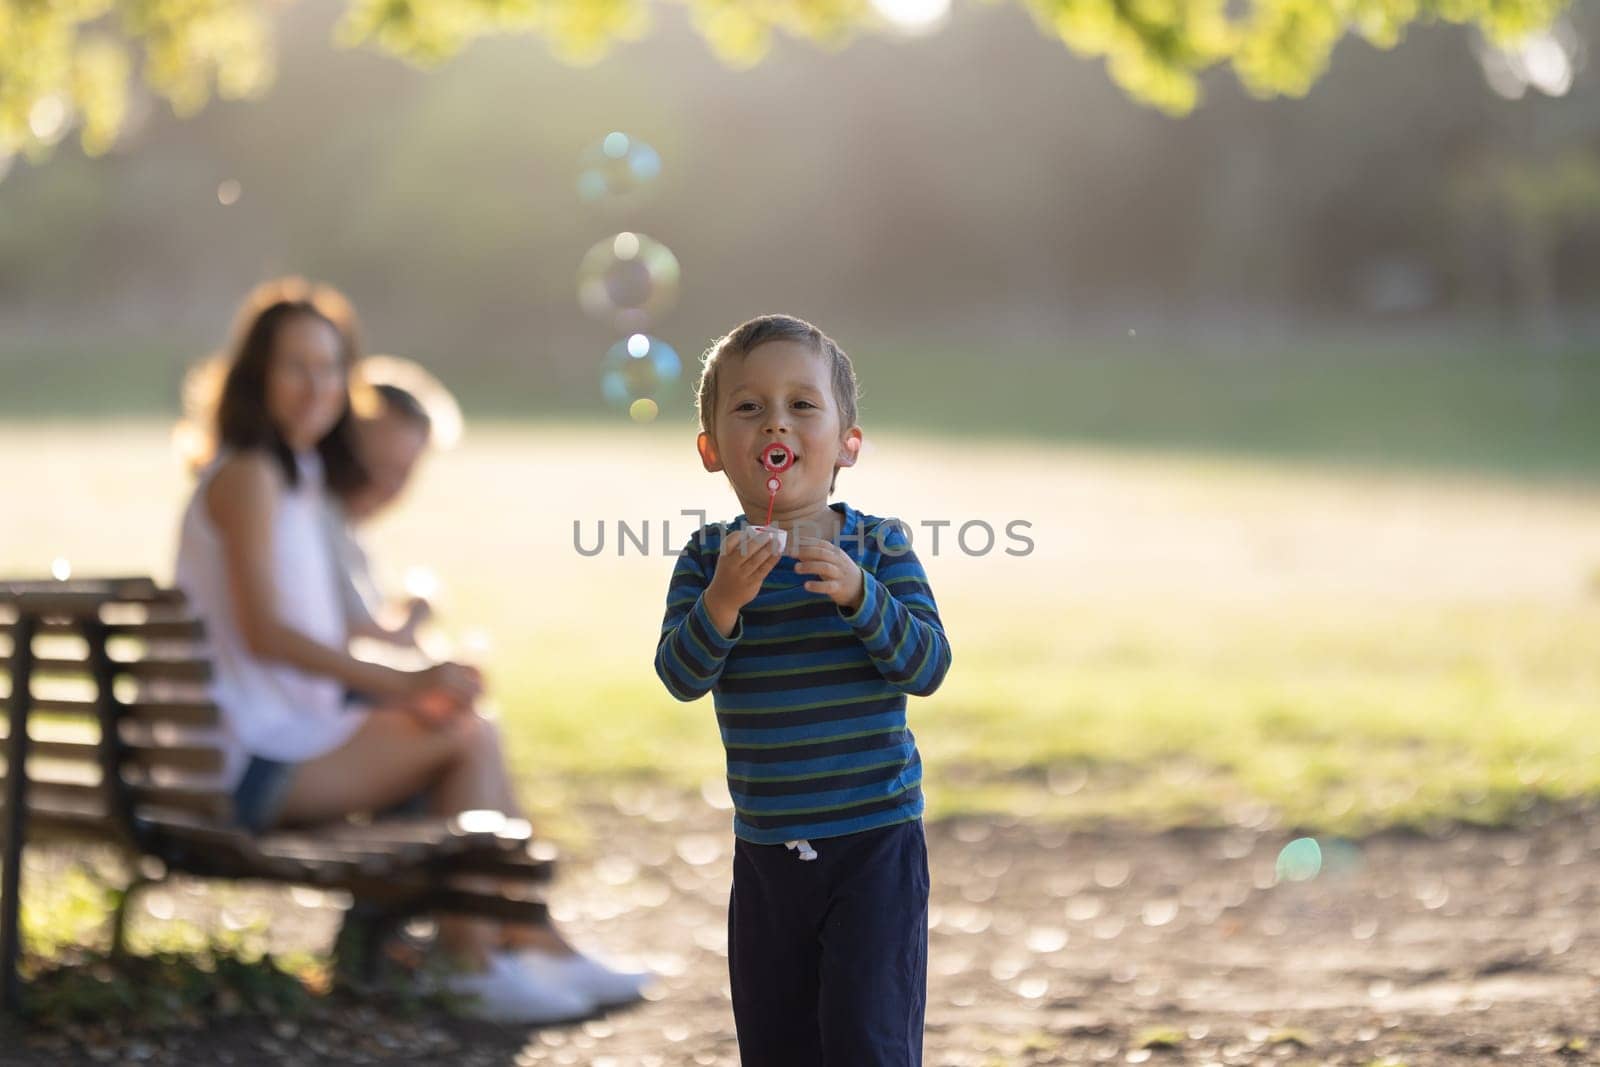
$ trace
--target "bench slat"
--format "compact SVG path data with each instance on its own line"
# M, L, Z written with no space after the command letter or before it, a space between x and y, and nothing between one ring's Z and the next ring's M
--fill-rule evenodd
M554 859L554 847L545 843L535 843L526 848L505 850L494 852L475 852L463 854L451 862L451 870L544 883L552 882L557 865Z
M213 704L202 701L179 701L141 700L124 704L124 719L146 724L166 723L176 726L195 728L211 728L219 726L221 721L221 711Z
M27 833L71 838L118 839L122 837L121 823L97 805L66 798L35 797L30 793L27 809ZM8 824L6 806L0 803L0 839L6 837L5 828Z
M135 802L137 815L143 806L181 811L220 820L231 817L232 801L229 795L212 790L169 785L130 784L128 788ZM28 793L30 807L36 798L49 807L58 808L87 807L104 804L105 790L101 784L45 779L30 774Z
M235 827L202 822L178 815L160 815L146 824L160 838L156 852L174 869L205 877L259 880L337 888L394 876L386 864L364 866L365 857L336 851L323 855L283 851L263 851L259 839Z
M126 745L124 751L127 762L145 771L156 769L182 771L197 774L218 774L222 769L225 761L222 753L215 748L187 745ZM98 765L102 749L97 741L56 740L34 738L29 741L29 755L33 757Z
M153 640L175 640L198 641L205 637L204 624L199 619L175 618L105 623L108 637ZM81 622L65 619L47 619L40 623L36 632L45 635L80 635ZM0 634L9 637L14 629L14 622L0 620Z
M451 842L456 844L492 841L518 843L531 841L532 829L526 820L509 817L497 812L481 811L448 818L436 816L395 816L368 822L352 821L318 827L319 834L341 840L367 837L386 840L425 841L435 843Z
M131 720L148 724L165 723L178 726L197 728L216 727L220 721L220 711L214 704L194 701L140 701L125 703L124 721ZM79 700L34 698L30 707L37 712L98 718L98 707L93 701Z
M448 833L449 819L424 820L394 819L368 824L335 823L252 836L240 830L187 820L169 822L162 828L176 836L232 850L253 853L266 862L283 861L295 864L316 864L376 858L393 863L411 864L415 874L437 879L436 863L445 862L449 871L457 870L456 864L473 859L460 870L496 869L518 879L543 880L556 864L546 855L534 856L534 846L509 843L485 836L469 839ZM541 853L554 854L551 845L539 843ZM428 841L422 834L428 829L436 831Z
M277 834L256 838L239 829L175 812L151 812L140 820L155 836L153 854L165 860L173 870L208 877L309 885L347 890L359 897L404 904L408 902L438 912L497 918L509 921L539 921L547 917L547 907L533 886L546 881L554 865L544 860L533 868L498 871L501 877L523 881L523 888L502 887L488 891L455 883L455 876L485 873L473 861L495 857L495 852L474 852L457 855L444 870L413 861L413 856L373 855L343 850L339 845L307 835ZM30 829L98 839L119 839L121 828L82 793L52 792L30 800Z
M512 831L507 837L486 833L462 833L449 818L393 818L368 824L350 823L320 825L303 832L281 831L262 841L286 842L285 847L304 849L329 848L380 853L404 846L408 856L418 849L429 866L541 882L551 881L556 866L554 845L524 836L527 824L521 820L507 819Z
M197 641L205 638L204 623L196 618L163 620L156 619L139 622L107 624L109 635L115 637L133 637L152 640L182 640Z
M153 605L182 604L184 597L180 590L160 587L147 575L98 579L71 579L64 581L49 579L0 581L0 604L13 605L18 609L47 614L88 614L97 610L101 604L109 601Z
M127 746L128 758L136 765L147 771L152 769L175 770L201 775L215 775L221 773L226 762L222 752L216 748L199 745L131 744Z
M158 680L192 682L209 682L212 678L212 667L208 660L197 658L169 659L163 658L148 658L128 661L113 661L116 673L139 680Z
M206 682L211 680L212 670L209 661L202 659L178 659L153 658L112 662L115 673L122 676L142 680L159 680L189 682ZM33 669L36 675L58 676L63 675L83 676L90 673L92 667L86 660L55 657L36 657L33 661ZM10 654L0 657L0 670L10 670L11 658Z
M145 781L130 783L130 791L135 799L137 814L143 814L144 807L169 808L194 813L219 821L230 820L233 816L233 796L208 784L188 784Z
M336 846L310 838L302 839L284 839L274 835L257 840L257 847L263 857L317 867L341 867L351 865L350 872L365 875L397 875L420 866L429 859L429 849L417 845L368 849L348 845Z
M420 844L433 849L461 850L476 847L493 847L495 840L494 835L486 833L470 835L452 833L448 820L436 817L383 819L373 822L342 822L316 826L314 832L319 839L352 844Z
M422 860L451 860L468 856L476 857L474 868L507 869L524 875L540 867L553 866L554 848L547 843L497 837L488 834L466 835L452 832L448 819L437 819L424 826L412 820L386 820L371 824L324 824L302 830L277 831L260 839L262 849L309 855L318 851L400 856Z
M127 761L143 768L155 766L200 774L217 774L222 772L223 752L212 745L159 741L135 722L133 728L122 731L122 749ZM27 729L30 755L41 755L52 760L73 760L99 764L99 727L81 723L44 723L35 720ZM11 725L0 719L0 742L11 736Z

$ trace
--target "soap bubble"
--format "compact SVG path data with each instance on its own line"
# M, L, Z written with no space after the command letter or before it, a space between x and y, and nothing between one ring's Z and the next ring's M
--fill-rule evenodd
M584 256L578 271L578 299L584 310L597 318L611 322L620 329L637 332L675 304L680 273L678 260L666 246L642 234L623 232L594 245Z
M661 157L651 145L618 131L613 131L585 152L581 159L577 190L581 201L609 206L623 206L637 200L650 189L661 170Z
M667 387L678 380L682 370L681 361L676 351L663 340L637 333L611 346L601 361L601 391L608 402L618 409L629 410L632 417L641 422L651 421L658 410L657 403ZM634 407L641 400L651 401L651 405Z

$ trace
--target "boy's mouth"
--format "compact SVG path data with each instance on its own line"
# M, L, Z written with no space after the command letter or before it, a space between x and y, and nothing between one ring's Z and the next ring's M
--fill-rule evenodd
M775 444L765 447L758 456L758 460L766 470L776 472L787 469L799 460L799 456L783 444Z

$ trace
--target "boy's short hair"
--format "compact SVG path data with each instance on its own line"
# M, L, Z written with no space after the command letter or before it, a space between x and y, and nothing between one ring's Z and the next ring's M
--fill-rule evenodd
M852 361L837 343L816 326L796 317L784 315L764 315L748 320L714 342L704 353L696 397L700 426L704 432L714 437L718 371L722 360L730 356L743 357L760 345L771 341L793 341L810 347L830 363L832 390L840 412L841 426L847 429L857 424L859 388ZM836 465L834 473L835 483L838 470Z
M381 381L372 387L381 401L381 415L394 417L422 432L425 437L431 437L433 426L432 417L416 395L400 386Z

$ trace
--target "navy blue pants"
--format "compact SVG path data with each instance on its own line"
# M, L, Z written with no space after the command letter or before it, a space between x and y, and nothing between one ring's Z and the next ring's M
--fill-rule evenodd
M742 1067L921 1067L926 993L928 904L930 883L923 825L917 820L890 827L811 842L818 858L802 862L794 849L736 841L729 913L729 958L732 998Z

